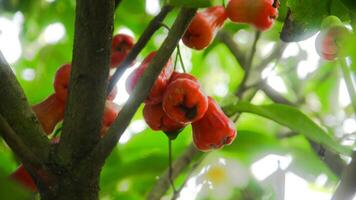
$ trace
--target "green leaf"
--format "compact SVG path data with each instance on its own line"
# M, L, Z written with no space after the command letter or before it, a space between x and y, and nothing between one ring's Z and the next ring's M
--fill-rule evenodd
M166 3L173 6L185 7L200 8L209 7L213 5L211 0L166 0Z
M348 148L339 144L328 135L325 131L299 110L290 106L278 104L274 104L259 106L253 105L249 103L245 102L239 102L234 107L236 112L246 112L256 114L260 116L265 117L274 121L289 128L294 131L302 134L309 139L324 146L329 149L336 152L349 155L352 151Z

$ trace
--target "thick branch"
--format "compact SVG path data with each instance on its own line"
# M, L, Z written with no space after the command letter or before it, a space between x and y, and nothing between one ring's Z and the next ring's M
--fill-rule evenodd
M0 134L4 140L8 145L16 154L16 155L26 166L30 166L30 168L34 168L36 169L31 169L34 171L42 166L42 163L24 143L9 125L0 113Z
M140 38L126 57L123 62L120 63L112 77L107 90L107 94L109 94L116 84L122 75L131 64L136 58L141 51L146 45L151 38L154 33L160 28L162 22L167 15L172 9L172 7L170 6L164 6L158 15L154 18L152 20L143 33L142 33Z
M49 154L49 141L43 132L39 124L37 119L28 103L23 91L16 79L16 78L1 52L0 53L0 113L14 132L10 132L3 126L1 127L2 135L8 138L17 138L30 150L32 154L36 155L37 159L44 163L47 159ZM24 149L20 148L11 149L15 152L19 156ZM24 154L22 159L28 156ZM10 148L14 146L9 144ZM6 142L10 141L7 138ZM29 157L25 159L32 159ZM11 135L16 134L16 136Z
M244 52L241 51L238 46L234 41L233 37L232 36L229 32L222 30L220 31L219 31L216 37L219 40L226 45L231 52L239 63L241 67L245 67L245 56Z
M129 124L133 116L142 102L145 100L148 95L151 88L162 69L167 62L189 24L195 13L197 9L189 8L182 8L176 20L167 37L158 51L156 55L149 66L145 71L131 94L129 99L124 106L120 112L119 116L109 130L107 134L100 142L95 149L91 158L96 161L100 161L104 162L106 158L111 152L117 143L119 139Z
M75 160L84 157L86 153L92 150L99 140L99 132L101 125L101 121L104 108L107 83L108 83L110 50L113 28L114 0L103 1L99 0L77 0L74 45L72 67L69 88L69 96L63 126L63 130L60 143L58 147L58 153L62 164L66 165Z
M190 144L190 145L183 153L173 164L172 175L172 180L176 179L191 162L195 157L200 157L204 154L203 153L197 150L193 144ZM152 189L148 195L146 199L149 200L156 200L161 198L166 192L169 189L170 185L169 175L168 168L157 181Z

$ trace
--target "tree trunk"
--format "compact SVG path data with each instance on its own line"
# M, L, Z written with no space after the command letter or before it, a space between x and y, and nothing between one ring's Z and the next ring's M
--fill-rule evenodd
M56 185L48 187L42 190L40 189L41 200L99 200L99 191L100 169L94 167L88 170L89 166L85 169L79 169L72 171L67 174L63 175L58 174L57 177L58 177Z

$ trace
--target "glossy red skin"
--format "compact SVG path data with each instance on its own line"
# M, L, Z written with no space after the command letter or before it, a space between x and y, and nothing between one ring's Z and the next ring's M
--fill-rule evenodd
M176 80L181 79L187 79L191 80L195 82L199 82L198 81L195 77L188 73L173 72L173 73L169 81L170 83Z
M54 84L54 88L56 96L62 101L65 102L67 101L68 93L69 81L71 68L71 64L63 64L57 71L55 77Z
M124 34L118 34L114 36L112 40L111 53L111 63L110 67L112 68L116 68L126 57L129 53L132 48L133 48L134 44L134 40L131 36Z
M15 181L19 183L27 189L31 191L32 192L37 192L37 187L35 183L30 175L26 170L23 165L20 165L18 169L10 175L10 178Z
M201 50L207 47L211 43L215 36L217 32L223 24L227 17L224 6L215 6L206 9L202 12L198 12L194 17L182 39L184 44L189 47L197 50Z
M116 98L118 91L117 86L114 86L114 87L107 97L107 100L112 101Z
M202 118L206 111L208 107L208 99L206 95L201 91L199 83L193 81L188 79L179 79L170 83L167 88L163 98L163 109L170 118L180 123L188 124L196 121Z
M181 123L176 122L167 116L162 107L162 104L145 104L143 111L143 115L145 120L147 124L152 130L159 131L161 130L168 133L171 132L175 132L185 127L185 125Z
M326 60L332 61L339 57L341 47L339 43L347 37L350 33L350 32L346 27L342 26L333 26L326 30L320 32L317 37L315 41L315 45L317 53L321 56L320 57Z
M109 101L106 101L103 117L102 122L102 127L100 133L101 136L104 136L109 128L115 120L117 118L119 111L120 113L121 108L120 106L113 102L108 100Z
M168 60L168 61L157 78L155 82L150 91L150 93L145 101L146 104L157 104L161 102L162 102L163 95L165 91L168 84L170 78L174 70L171 59ZM145 58L139 67L130 74L126 81L126 89L129 94L130 94L136 85L139 79L143 74L156 54L156 52L152 52Z
M42 102L33 106L32 107L32 108L36 115L45 133L48 134L52 133L55 127L59 122L63 120L64 116L65 107L65 103L58 99L57 95L52 94L46 99Z
M270 28L273 24L275 20L278 16L279 1L275 0L257 0L253 1L249 0L230 0L226 8L226 12L229 19L234 22L239 23L246 23L254 25L258 30L264 31Z
M236 136L236 131L235 127L233 123L224 113L219 106L213 99L209 97L209 104L208 109L205 114L203 118L196 122L192 123L193 133L193 140L196 148L202 151L207 151L215 149L218 149L227 144L231 144Z

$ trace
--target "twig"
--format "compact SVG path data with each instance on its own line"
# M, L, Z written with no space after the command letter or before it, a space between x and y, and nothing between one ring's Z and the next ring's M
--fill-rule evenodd
M262 62L257 65L256 65L255 69L258 70L264 69L269 63L276 59L279 59L284 51L288 44L283 42L279 42L274 49L270 55L266 58L262 60Z
M145 71L141 78L140 78L129 99L123 107L114 123L108 131L107 135L101 139L92 153L90 157L88 162L95 161L101 162L103 164L106 158L111 152L114 148L119 140L119 139L129 124L133 116L136 112L141 103L145 100L150 91L151 88L162 69L167 62L177 45L180 39L184 33L195 13L197 9L195 8L182 8L167 37L158 51L156 56L153 59L149 66Z
M167 174L169 174L168 178L169 176L169 181L173 191L174 195L175 195L177 191L175 187L174 182L172 175L172 170L173 172L172 165L172 141L169 137L168 139L168 165L169 173Z
M115 73L113 74L107 89L107 96L111 91L114 87L122 75L131 64L136 58L141 51L146 45L151 38L154 33L161 27L161 24L164 19L167 15L172 9L172 7L170 6L164 6L158 15L152 19L152 20L144 31L139 39L127 56L119 65L116 69Z
M186 69L184 63L181 53L179 43L177 46L177 51L178 55L181 65L183 72L186 73Z
M256 51L258 41L261 35L261 32L256 30L254 39L249 56L246 61L244 69L245 69L245 74L242 81L241 82L237 91L236 95L241 98L242 97L242 93L245 89L247 81L249 76L253 61Z
M260 88L272 101L283 104L294 106L295 104L284 97L270 86L267 84L260 84L259 86Z
M57 149L58 160L61 165L68 166L74 161L80 160L87 155L88 152L92 150L100 138L99 132L101 127L101 122L105 103L106 87L108 82L110 53L113 28L114 10L114 1L81 0L77 0L76 7L75 32L73 55L71 74L69 82L69 93L63 125L63 129L60 142Z
M239 62L240 66L244 68L245 66L245 55L238 46L234 40L232 36L229 32L222 30L220 30L217 35L216 38L226 45L238 62Z

